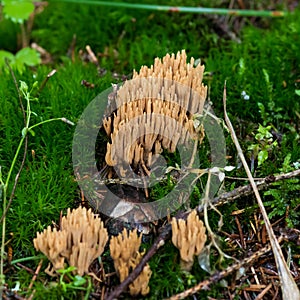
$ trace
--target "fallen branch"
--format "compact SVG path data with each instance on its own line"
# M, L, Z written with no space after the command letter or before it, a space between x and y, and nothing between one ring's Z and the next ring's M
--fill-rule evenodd
M254 192L251 184L247 184L249 185L242 186L235 189L229 192L226 192L217 197L216 197L212 200L212 204L217 205L221 205L228 202L233 201L239 198L248 196ZM269 176L266 177L255 183L258 190L266 189L275 182L283 180L290 179L295 177L300 176L300 169L291 172L278 175L274 176L273 175ZM202 211L202 205L198 205L198 212Z

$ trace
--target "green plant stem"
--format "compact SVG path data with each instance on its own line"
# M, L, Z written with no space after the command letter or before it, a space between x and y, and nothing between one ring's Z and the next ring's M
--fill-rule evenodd
M5 241L5 236L6 226L5 218L3 219L2 230L2 239L0 257L1 255L0 262L0 299L2 300L3 289L4 289L5 278L3 266L4 266L4 259ZM3 207L5 207L6 203L6 191L5 186L4 184L3 193Z
M28 102L27 109L27 115L29 116L26 121L25 133L22 137L19 144L14 157L5 182L3 189L3 213L0 219L0 223L3 222L3 227L5 227L5 217L9 208L10 204L10 201L8 205L6 197L7 195L7 190L11 175L13 170L21 148L26 137L29 131L36 127L41 125L47 123L54 121L63 121L64 118L55 118L42 121L29 127L30 118L31 112L30 108L30 104ZM0 253L3 254L4 252L4 247L2 253L2 247ZM0 268L0 273L1 271L1 266ZM2 265L1 262L0 265Z
M244 10L234 9L212 8L197 7L175 6L152 5L150 4L142 4L136 3L138 4L119 2L98 1L88 0L55 0L51 2L62 2L94 5L103 6L118 7L136 9L155 10L159 11L176 12L192 13L203 14L216 14L225 15L244 16L277 17L282 17L288 15L283 11L276 11L254 10Z
M28 131L32 130L32 129L41 125L47 123L54 121L62 121L62 118L53 118L51 119L47 119L49 120L42 121L36 124L35 124L28 128Z
M23 93L27 101L27 116L26 120L25 133L23 134L10 167L5 183L3 187L3 213L1 218L2 224L2 238L1 242L0 259L0 299L2 299L3 289L5 281L4 272L4 262L5 244L6 222L6 215L8 210L7 205L7 191L11 176L17 160L21 148L28 132L28 128L30 120L31 113L30 106L30 97L28 93Z
M15 264L27 261L38 260L42 259L46 259L47 257L44 255L38 255L34 256L26 257L23 258L12 260L10 264L12 265L16 265Z
M2 238L0 254L0 299L2 299L3 288L4 286L5 281L4 272L4 263L5 243L6 223L6 218L5 218L7 211L7 190L10 178L14 167L21 148L26 136L25 134L20 141L20 142L14 157L10 168L8 174L7 178L3 187L3 213L1 218L2 224Z
M20 141L14 157L10 168L8 172L8 174L4 185L4 189L5 195L7 190L9 181L17 159L21 148L25 139L25 134L21 139ZM3 202L3 204L6 200L5 196L4 195ZM3 206L5 206L4 204Z

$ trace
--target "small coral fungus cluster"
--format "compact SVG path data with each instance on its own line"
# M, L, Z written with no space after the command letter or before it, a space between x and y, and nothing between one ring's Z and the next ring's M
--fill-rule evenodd
M77 267L76 273L82 275L88 272L88 269L94 259L101 255L108 240L108 235L107 231L104 227L103 222L90 211L80 207L78 209L71 211L68 209L67 215L62 218L60 231L55 228L52 230L50 226L41 233L38 233L36 238L34 240L34 245L36 249L44 253L52 263L54 270L56 270L64 268L65 260L68 260L69 265Z
M180 253L180 265L182 270L189 271L191 270L194 261L194 257L200 254L203 248L207 238L205 233L206 229L203 223L199 218L195 210L193 210L188 216L186 221L182 219L176 220L178 219L173 218L171 223L172 225L172 241L174 245L179 249Z
M108 240L108 233L100 218L91 211L80 207L72 211L68 210L67 216L63 217L60 230L54 229L52 230L50 226L41 233L37 233L37 237L34 240L34 245L36 249L44 253L48 258L52 264L54 270L47 270L48 274L54 276L56 271L64 268L67 260L69 266L77 267L74 272L81 276L89 273L89 268L93 261L103 253L106 244ZM125 230L116 237L112 237L109 245L111 256L114 261L114 265L121 282L128 276L130 272L140 261L144 254L139 252L142 236L138 237L136 230L129 232ZM129 287L130 295L136 295L140 294L145 295L150 291L148 285L151 275L150 267L147 264L139 276Z
M116 237L112 237L110 244L110 254L114 261L114 265L121 282L129 275L129 271L135 268L141 260L144 253L140 253L139 250L141 242L141 237L142 236L138 237L136 229L128 233L124 228L123 232ZM149 292L149 288L148 283L150 279L152 273L148 264L147 264L137 279L133 281L133 283L129 285L130 294L135 296L139 294L145 295Z

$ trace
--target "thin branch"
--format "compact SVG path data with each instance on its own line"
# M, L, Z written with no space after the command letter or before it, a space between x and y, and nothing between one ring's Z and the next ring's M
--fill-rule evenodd
M247 163L231 122L227 114L226 105L226 83L225 81L223 99L224 111L224 115L226 124L231 134L232 139L236 147L239 156L242 162L252 187L262 214L269 237L272 248L278 271L282 292L283 300L300 299L300 293L298 288L290 272L283 255L279 244L276 238L271 225L261 198L258 190Z
M249 185L241 186L229 192L226 192L217 197L216 197L212 200L212 204L215 205L221 205L228 202L233 201L239 198L248 196L249 195L253 193L253 190L251 184L247 184ZM256 186L258 190L262 190L268 188L272 183L293 178L299 176L300 176L300 169L291 172L278 175L274 176L268 176L256 182ZM202 205L199 205L197 209L199 212L202 211Z
M24 123L24 128L26 125L26 114L22 101L22 97L17 81L14 73L9 63L9 61L6 57L5 60L5 62L9 69L12 77L18 94L19 102L19 103L22 111Z
M54 69L49 73L48 73L47 77L44 79L38 91L38 96L44 88L50 78L57 72L56 69Z

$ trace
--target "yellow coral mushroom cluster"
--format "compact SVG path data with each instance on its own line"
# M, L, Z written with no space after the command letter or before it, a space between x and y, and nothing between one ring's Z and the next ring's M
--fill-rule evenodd
M110 248L110 254L114 261L114 265L121 282L125 280L126 276L127 278L131 269L132 270L138 265L142 258L143 253L138 252L141 244L141 235L138 237L136 229L128 233L125 228L122 233L115 237L111 237ZM148 294L150 289L148 285L152 273L148 263L143 269L141 273L129 286L130 295L135 296L139 294L145 295Z
M81 207L73 210L68 209L67 215L62 218L61 226L61 230L57 231L54 227L53 232L50 226L41 233L37 233L37 237L33 240L35 249L42 252L48 257L52 264L55 271L64 268L65 259L67 260L70 266L76 267L75 273L81 276L85 273L88 273L88 269L94 259L101 255L103 252L108 239L108 233L100 218L97 218L92 211Z
M155 155L160 153L165 149L171 153L175 151L178 143L185 144L188 140L197 138L193 122L193 114L202 113L207 91L207 87L202 84L204 66L198 64L195 68L193 57L188 64L185 51L180 52L176 56L167 54L163 59L156 58L154 64L150 68L142 66L139 73L134 71L133 79L125 82L123 86L119 89L115 100L117 109L112 116L107 117L102 121L107 134L111 139L111 143L107 143L106 163L110 166L120 165L124 162L135 167L140 164L150 167Z
M190 271L193 265L194 260L194 256L199 255L203 248L206 241L207 237L205 233L206 229L203 223L199 218L196 211L194 209L189 215L186 220L173 218L171 223L172 225L172 241L175 246L179 249L180 253L180 263L182 270Z

